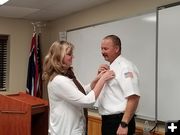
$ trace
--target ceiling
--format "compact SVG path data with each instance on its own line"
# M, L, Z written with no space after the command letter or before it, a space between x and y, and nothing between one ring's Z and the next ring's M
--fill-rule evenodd
M5 4L1 6L0 7L0 17L16 18L21 19L35 20L42 21L51 21L61 17L75 13L79 11L87 9L93 7L97 6L106 2L111 1L109 0L10 0Z

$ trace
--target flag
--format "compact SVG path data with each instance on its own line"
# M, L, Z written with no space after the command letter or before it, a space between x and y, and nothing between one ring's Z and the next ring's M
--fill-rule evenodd
M133 73L131 72L128 72L124 73L125 78L133 78Z
M27 93L28 93L33 96L42 97L42 90L41 83L42 85L41 80L42 80L41 77L41 69L40 48L40 38L39 40L40 36L35 33L33 33L33 37L32 38L30 51L29 56L28 67L27 80L26 89Z
M38 69L38 80L37 91L37 95L38 97L42 97L42 93L43 95L42 91L43 93L42 86L42 63L43 63L41 59L41 55L40 42L40 33L38 34L37 45L37 55Z

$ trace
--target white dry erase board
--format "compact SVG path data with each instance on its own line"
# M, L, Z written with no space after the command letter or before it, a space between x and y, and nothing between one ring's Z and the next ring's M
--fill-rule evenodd
M74 69L80 81L85 84L89 83L95 76L98 68L101 63L106 63L101 55L100 44L103 37L110 34L115 34L121 38L122 46L122 55L134 63L138 68L140 72L140 85L141 97L139 106L136 114L145 118L150 119L155 119L155 63L156 59L155 55L156 43L156 22L153 20L151 20L153 15L155 18L155 13L151 13L153 14L148 14L120 20L98 25L81 28L74 30L69 30L67 33L67 40L71 42L75 45L74 56Z
M158 120L167 121L176 120L180 120L180 59L180 7L180 2L162 7L159 8L157 12L158 12L158 56L158 100Z

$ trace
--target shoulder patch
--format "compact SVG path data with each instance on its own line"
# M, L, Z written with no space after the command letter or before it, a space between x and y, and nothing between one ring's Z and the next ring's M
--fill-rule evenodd
M125 74L124 72L124 77L127 78L133 78L133 73L131 72L126 72Z

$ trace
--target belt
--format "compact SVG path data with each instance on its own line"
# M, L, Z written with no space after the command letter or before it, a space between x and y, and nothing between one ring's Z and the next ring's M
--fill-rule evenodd
M125 114L123 113L118 113L120 114L115 114L107 115L103 115L101 116L103 120L112 119L119 118L123 118L121 117Z

